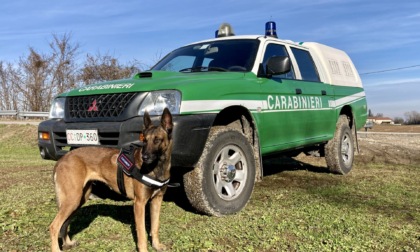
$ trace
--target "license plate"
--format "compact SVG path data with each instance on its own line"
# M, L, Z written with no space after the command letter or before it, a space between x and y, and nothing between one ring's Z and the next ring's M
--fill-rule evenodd
M66 130L66 136L68 145L69 144L90 145L100 145L99 141L98 132L97 130Z

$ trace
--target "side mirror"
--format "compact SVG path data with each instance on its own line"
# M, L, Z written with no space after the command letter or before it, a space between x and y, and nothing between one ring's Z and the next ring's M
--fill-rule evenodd
M286 73L290 71L291 69L291 65L290 58L287 56L274 56L270 58L269 58L267 62L265 71L267 78L271 78L272 75L278 75Z

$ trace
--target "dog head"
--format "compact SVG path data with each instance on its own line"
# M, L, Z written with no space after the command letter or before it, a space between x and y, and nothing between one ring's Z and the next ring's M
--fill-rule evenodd
M160 125L153 125L148 112L146 111L144 115L144 122L143 139L144 145L142 149L142 158L144 164L149 165L159 161L163 159L170 159L171 150L172 146L172 131L173 127L172 116L169 110L166 107L162 113Z

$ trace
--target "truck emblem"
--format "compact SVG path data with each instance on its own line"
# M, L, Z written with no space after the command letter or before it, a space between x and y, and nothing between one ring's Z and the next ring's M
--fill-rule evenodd
M90 107L88 108L88 112L94 111L98 111L98 108L96 104L97 104L96 98L92 103Z

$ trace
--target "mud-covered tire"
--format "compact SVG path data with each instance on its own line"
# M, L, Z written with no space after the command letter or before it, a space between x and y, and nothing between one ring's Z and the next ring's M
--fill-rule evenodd
M334 136L325 146L325 157L327 166L332 173L340 174L343 175L349 173L352 168L353 164L354 156L354 144L353 135L349 126L349 121L346 115L341 115L338 120L336 126L336 130Z
M244 208L250 198L254 187L255 177L255 163L253 149L251 145L243 133L233 128L220 126L211 128L205 147L195 169L184 175L184 185L186 194L192 206L200 212L208 215L217 216L232 214L237 212Z

